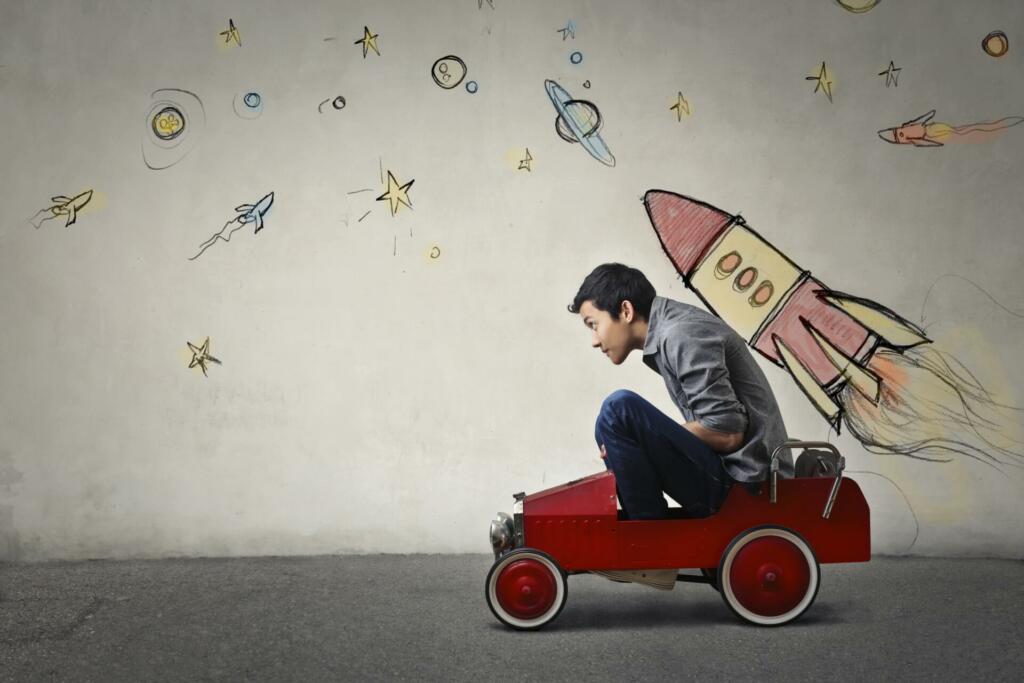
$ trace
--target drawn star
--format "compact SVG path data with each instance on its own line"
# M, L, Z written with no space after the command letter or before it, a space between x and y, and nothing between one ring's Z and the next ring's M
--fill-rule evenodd
M210 341L208 336L202 346L198 347L188 341L186 342L193 355L189 365L189 369L199 366L205 376L207 376L207 362L221 364L221 361L209 354Z
M229 27L227 30L220 32L220 35L225 37L225 43L229 43L233 39L239 47L241 45L239 32L233 22L233 19L229 19Z
M519 161L519 165L517 170L524 170L531 171L531 163L533 159L527 147L526 149L525 157Z
M689 102L683 97L681 92L678 92L677 101L669 110L676 110L677 114L677 120L680 121L684 112L688 117L690 114Z
M569 19L565 27L560 29L556 29L556 32L562 32L562 40L565 41L567 37L572 37L570 38L575 39L575 23Z
M888 69L878 73L879 76L886 75L886 88L890 87L890 83L894 86L898 86L897 80L899 72L903 69L895 67L893 61L890 61Z
M364 37L354 42L354 44L362 44L363 57L366 58L369 49L372 49L380 57L380 53L376 44L376 39L380 34L372 34L368 27L364 26Z
M814 92L817 93L819 89L822 90L825 95L831 103L833 101L831 91L832 81L831 81L824 61L822 61L818 76L809 76L804 79L817 81Z
M401 203L411 209L412 207L407 192L415 181L414 179L403 185L400 185L390 170L388 170L387 191L375 199L378 201L388 200L392 216L396 214Z

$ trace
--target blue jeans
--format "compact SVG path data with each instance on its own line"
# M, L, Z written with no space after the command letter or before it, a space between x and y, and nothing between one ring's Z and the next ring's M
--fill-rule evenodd
M707 445L678 422L670 418L634 392L620 390L612 393L603 403L595 425L595 437L599 446L604 445L607 454L605 466L615 474L619 500L627 519L658 519L667 517L668 506L662 494L666 493L684 508L690 517L705 517L717 512L733 481L724 468L722 458Z

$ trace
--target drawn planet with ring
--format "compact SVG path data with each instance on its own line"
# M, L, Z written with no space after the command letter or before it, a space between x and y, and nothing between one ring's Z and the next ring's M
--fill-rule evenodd
M150 170L160 170L174 165L187 155L197 142L205 124L205 110L201 101L193 92L175 88L167 88L154 91L151 95L151 102L145 118L142 146L143 161Z
M1008 51L1008 40L1005 34L1001 31L993 31L986 36L982 43L983 50L989 55L997 58L1005 55Z
M590 101L573 99L569 93L556 82L552 80L545 80L545 89L558 115L556 119L556 130L561 138L571 143L579 143L589 154L602 163L611 167L615 167L615 159L598 132L603 122L600 113L596 106Z
M452 89L459 85L465 77L467 73L467 68L463 60L454 55L448 55L435 61L431 70L431 74L434 81L437 85L445 89Z

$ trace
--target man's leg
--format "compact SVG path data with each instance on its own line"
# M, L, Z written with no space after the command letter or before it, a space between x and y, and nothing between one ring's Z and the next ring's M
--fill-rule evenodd
M694 516L707 516L717 511L732 481L725 471L721 457L697 437L634 392L621 390L613 393L603 403L595 427L595 437L599 445L605 446L607 467L615 474L620 501L629 519L658 519L667 516L667 504L662 495L663 491Z

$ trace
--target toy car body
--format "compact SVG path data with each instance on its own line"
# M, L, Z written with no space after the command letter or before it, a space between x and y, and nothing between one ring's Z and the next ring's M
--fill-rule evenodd
M712 517L686 518L684 509L670 508L672 518L657 520L628 520L617 510L615 478L608 470L529 495L516 494L512 517L503 513L491 525L491 541L496 559L486 579L485 599L498 620L514 629L535 630L557 617L567 600L567 575L598 571L700 568L704 577L679 575L678 579L711 583L738 617L759 625L781 625L799 617L814 602L820 582L820 563L865 562L870 559L870 512L857 482L841 476L845 460L831 444L820 442L786 442L772 454L770 480L753 486L733 485L720 509ZM778 479L778 455L783 449L808 448L797 460L795 478Z

